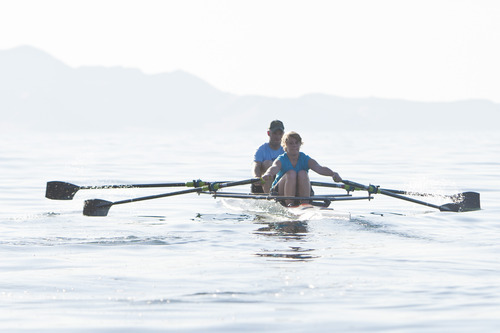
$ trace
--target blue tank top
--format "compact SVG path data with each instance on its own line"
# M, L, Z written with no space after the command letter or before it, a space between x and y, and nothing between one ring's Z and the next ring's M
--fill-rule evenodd
M277 157L277 158L281 163L281 168L276 177L272 185L274 187L284 174L290 170L294 170L297 172L304 170L308 172L309 169L308 164L310 157L304 153L300 151L298 161L294 168L292 164L288 157L287 152Z

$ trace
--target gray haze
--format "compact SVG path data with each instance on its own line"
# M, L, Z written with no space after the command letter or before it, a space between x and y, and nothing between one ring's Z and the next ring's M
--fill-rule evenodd
M26 46L0 51L0 108L2 125L32 129L61 130L96 130L130 128L205 130L219 131L228 128L235 130L255 130L267 125L270 119L278 118L289 124L288 129L305 130L327 130L332 128L346 130L414 130L470 130L495 129L500 119L500 105L484 100L471 100L437 103L417 102L371 98L356 99L317 94L305 95L299 98L284 99L259 96L240 96L220 91L201 79L182 71L152 75L147 75L136 69L117 67L88 67L72 68L48 54L31 47Z

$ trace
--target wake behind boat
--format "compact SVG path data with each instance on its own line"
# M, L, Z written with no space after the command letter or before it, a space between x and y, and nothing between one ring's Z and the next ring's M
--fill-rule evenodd
M365 185L343 179L342 183L331 183L311 182L311 186L316 186L346 190L348 194L325 194L306 197L290 197L265 194L254 194L234 192L224 192L224 188L263 182L262 178L252 178L239 181L210 182L196 181L181 183L137 184L89 186L81 186L59 181L51 181L47 183L46 192L46 198L57 200L72 200L77 191L84 189L142 188L161 187L193 187L188 189L154 195L123 200L113 202L100 199L85 200L83 214L87 216L107 216L110 208L115 205L155 199L192 193L206 194L216 198L252 200L253 201L264 201L283 202L287 200L294 200L307 204L294 207L285 207L292 213L308 216L314 212L334 216L338 213L329 207L332 202L338 201L371 200L374 194L380 194L437 209L443 212L466 212L480 209L480 195L476 191L444 196L453 202L442 205L438 205L413 198L408 196L433 196L428 194L386 189L371 185ZM367 196L352 196L353 191L367 191Z

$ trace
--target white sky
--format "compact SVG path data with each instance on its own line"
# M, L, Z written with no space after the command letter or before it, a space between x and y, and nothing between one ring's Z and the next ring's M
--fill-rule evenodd
M324 0L277 0L221 1L184 0L172 1L138 0L32 0L0 0L0 49L7 49L21 45L29 45L42 49L71 66L94 65L134 67L149 73L169 72L180 69L200 77L221 90L241 94L255 94L280 97L295 97L309 93L324 93L346 97L368 97L397 98L421 101L446 101L480 98L500 102L500 0Z

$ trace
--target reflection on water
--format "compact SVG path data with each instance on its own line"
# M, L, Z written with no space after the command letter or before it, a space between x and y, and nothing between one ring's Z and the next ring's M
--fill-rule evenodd
M277 239L287 241L305 241L308 233L308 225L306 221L301 221L298 220L294 221L268 222L263 226L259 227L255 232L255 234L271 237L273 241ZM318 257L312 254L316 249L304 248L297 246L289 246L287 249L281 249L263 250L262 252L256 253L257 256L276 259L287 259L303 261L311 260ZM281 243L274 242L270 244L276 245ZM261 221L259 224L263 224Z
M227 220L240 222L244 221L248 221L252 219L251 215L245 214L222 213L214 214L205 214L197 213L196 216L191 220L198 221L222 221Z
M299 247L289 247L289 250L285 252L282 250L278 250L270 251L264 250L264 252L256 253L257 256L269 258L280 259L288 259L302 261L308 261L319 257L310 253L316 250L312 249L307 249Z
M289 240L291 239L296 240L302 240L308 231L307 221L286 221L284 222L269 222L266 226L258 228L255 233L269 236L278 237Z
M307 221L294 220L276 221L276 216L272 216L265 214L250 215L246 214L223 213L215 214L199 214L192 220L206 222L228 220L239 222L246 221L253 221L258 227L253 234L269 238L270 242L265 242L271 246L283 245L283 241L288 242L302 242L307 241L308 231L309 233ZM307 261L316 258L312 253L316 249L307 248L303 248L299 246L289 246L285 249L281 248L264 249L254 255L256 256L277 259Z

